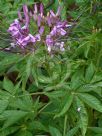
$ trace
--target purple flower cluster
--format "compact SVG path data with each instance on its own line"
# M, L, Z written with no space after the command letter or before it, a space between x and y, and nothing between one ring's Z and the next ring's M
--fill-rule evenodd
M36 3L34 6L34 11L28 11L28 8L25 4L23 7L23 13L24 17L23 18L20 11L18 11L18 16L19 18L14 20L14 21L10 26L8 30L8 31L11 35L13 39L15 45L19 46L20 48L24 48L29 45L36 45L34 44L40 41L40 42L44 42L46 45L49 53L50 52L51 52L54 47L60 49L62 51L64 51L64 42L57 42L56 39L57 39L61 36L65 36L67 33L66 29L70 26L69 24L68 26L67 21L61 21L60 17L61 7L59 7L56 14L51 10L46 14L48 15L44 16L44 8L43 4L40 4L40 8ZM38 32L34 35L33 36L30 32L30 20L33 19L34 19L34 22L36 22L38 28ZM42 36L45 32L46 31L45 27L51 28L49 29L51 30L47 32L48 34L44 36Z
M28 9L26 5L24 5L23 8L24 16L25 18L23 19L19 10L18 14L19 18L19 19L20 20L16 19L14 21L10 26L8 30L9 33L11 34L14 41L16 45L18 45L22 48L23 48L27 45L31 44L35 44L36 42L41 40L40 34L36 34L34 37L33 35L29 33L29 26L30 18L28 14Z
M64 51L64 42L56 42L56 38L57 39L61 36L65 36L67 33L65 29L68 27L69 27L69 26L66 21L63 22L60 21L56 22L56 23L53 27L50 33L48 33L50 34L46 36L46 43L48 47L48 51L51 52L51 50L55 45L55 47L61 49L59 50Z

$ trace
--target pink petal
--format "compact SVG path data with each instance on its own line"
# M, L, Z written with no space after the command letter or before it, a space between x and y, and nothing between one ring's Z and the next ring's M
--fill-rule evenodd
M63 36L67 33L64 29L61 28L57 31Z
M42 35L44 31L44 26L41 26L39 30L39 33Z
M56 16L60 16L61 12L61 7L59 6L57 11Z
M56 17L55 13L51 10L50 11L51 16Z
M40 5L40 12L43 16L43 13L44 7L42 3Z
M39 28L41 25L41 16L39 14L38 17L37 24Z
M36 38L37 41L41 41L41 37L40 34L36 34L35 38Z
M20 11L18 11L18 16L20 20L22 20L22 16Z
M38 11L37 6L35 3L34 8L34 13L38 14L37 13Z

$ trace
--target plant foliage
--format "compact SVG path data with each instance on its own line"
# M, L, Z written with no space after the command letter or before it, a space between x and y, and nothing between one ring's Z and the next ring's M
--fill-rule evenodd
M102 136L102 43L101 39L102 35L102 11L101 0L50 0L52 1L44 0L14 0L0 0L0 136ZM17 12L19 8L22 10L22 5L27 4L29 8L32 8L35 2L39 3L43 3L45 7L44 12L47 13L52 8L55 12L59 5L63 7L61 15L62 20L66 20L72 24L74 24L74 26L70 31L67 37L62 37L62 41L66 41L65 47L65 51L63 52L60 51L56 52L52 55L47 52L43 46L38 45L38 49L34 52L29 52L25 53L20 51L16 49L6 51L5 48L9 46L12 41L11 37L7 32L8 27L17 16Z

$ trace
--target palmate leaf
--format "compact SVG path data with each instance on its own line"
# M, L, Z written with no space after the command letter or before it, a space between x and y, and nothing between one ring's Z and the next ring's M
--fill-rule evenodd
M99 100L94 96L90 94L86 93L78 93L78 95L81 99L81 100L91 107L92 108L100 112L102 112L102 102Z
M3 88L7 91L11 93L13 92L14 87L13 83L9 80L10 79L4 78L3 83Z
M63 64L62 63L61 76L61 82L65 82L70 76L71 72L71 65L68 61L64 63L66 64L65 65Z
M51 86L55 86L54 85L59 83L59 80L61 80L61 76L63 72L61 68L61 65L59 64L59 60L55 58L53 58L55 59L50 62L46 62L42 65L46 65L45 66L43 69L42 67L40 68L41 67L37 68L37 72L36 70L37 74L37 78L40 83L46 84L51 87Z
M85 136L87 130L88 122L88 115L85 107L82 101L77 97L76 96L76 100L77 108L80 108L80 111L78 112L79 116L79 120L80 126L82 132L82 136Z
M58 129L54 127L50 126L49 127L49 131L51 134L51 136L62 136L62 135Z
M29 99L27 99L23 97L24 98L15 98L10 101L10 107L23 110L26 111L32 111L33 107L33 103L31 103L30 104Z
M59 97L64 97L66 93L67 96L67 92L62 89L60 91L58 88L58 90L51 92L46 93L48 92L44 93L50 98L55 98L55 99Z
M89 127L89 131L90 130L98 134L102 134L102 128L100 127Z
M19 60L21 56L16 54L12 54L8 53L9 54L6 54L0 62L0 72L4 71L6 68L10 68L8 67L12 65L12 64L16 64Z
M80 54L85 54L83 55L87 58L90 50L90 46L91 47L89 42L87 41L85 42L84 40L81 45L80 43L80 45L77 49L77 53Z
M73 95L71 94L67 94L65 99L65 103L61 111L61 112L54 116L56 117L54 118L59 117L63 115L67 112L71 105L73 101Z
M0 99L8 100L10 97L10 96L9 92L6 92L2 90L0 90Z
M26 67L27 67L27 64L28 56L25 56L25 58L22 58L21 62L17 64L17 68L19 72L18 77L19 78L21 78L22 85L22 89L26 90L25 89L28 78L28 75Z
M66 135L64 136L74 136L77 132L79 128L80 127L76 127L68 131Z
M47 131L46 127L39 121L32 121L31 123L31 120L28 124L28 130L32 131L36 130L40 130Z
M9 106L12 108L19 109L23 111L30 112L32 116L33 114L33 117L35 117L37 113L37 109L38 110L40 106L39 102L39 98L33 101L31 96L30 93L29 93L26 91L24 92L23 93L20 97L19 95L19 98L15 97L11 100Z
M70 85L72 89L73 90L77 90L78 87L79 89L81 85L82 87L83 81L83 77L84 73L83 72L83 68L80 68L80 70L78 69L75 71L71 78L71 85ZM80 64L80 61L79 62Z
M38 78L39 82L42 83L47 84L48 83L52 83L52 79L50 77L42 76L44 75L39 75Z
M92 79L95 72L95 68L92 62L91 62L86 71L85 78L87 82L90 82Z
M6 109L9 103L9 101L7 100L0 100L0 114Z
M4 129L16 123L23 118L29 113L27 112L26 112L18 110L8 110L4 111L2 115L1 115L5 121L3 126L3 130Z
M13 127L8 127L4 129L0 132L0 136L4 136L2 135L7 136L12 134L19 129L19 127L15 126L11 126Z
M0 90L0 99L5 100L10 100L14 99L15 95L20 91L22 90L18 87L20 87L20 82L19 82L14 86L12 82L11 81L7 79L6 83L5 81L3 81L3 85L4 87L3 88L7 89L4 91L5 90ZM7 84L10 83L9 85ZM4 82L5 82L5 83L4 84ZM8 85L8 86L7 87L7 85ZM11 89L10 90L10 88L11 88Z
M99 82L102 81L102 72L97 72L94 76L92 80L91 79L91 83Z
M46 70L46 72L49 74L47 76L45 75L43 70L41 68L37 69L37 73L38 77L37 77L39 82L45 84L51 84L51 85L55 84L56 79L58 82L59 78L60 66L59 64L59 66L56 64L55 63L56 67L55 66L51 66L55 64L54 63L51 65L50 63L50 65ZM57 69L57 70L56 71L56 69Z

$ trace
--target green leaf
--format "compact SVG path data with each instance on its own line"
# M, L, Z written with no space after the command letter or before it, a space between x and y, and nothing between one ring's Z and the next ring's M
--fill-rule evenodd
M102 112L102 102L99 100L94 96L87 93L78 93L78 95L82 100L84 102L90 106L91 108L95 109L100 112Z
M34 54L32 53L27 59L26 71L27 77L29 77L31 73L32 66Z
M7 91L11 93L13 92L14 87L13 83L9 80L10 79L4 78L3 83L3 88Z
M89 127L90 130L98 134L101 134L102 132L102 128L100 127Z
M68 94L70 95L66 96L66 99L65 104L62 109L61 112L54 116L56 117L54 118L59 117L63 115L67 112L71 105L73 100L73 95L72 94Z
M0 99L4 99L8 100L11 96L10 96L9 92L2 90L0 90Z
M62 136L62 135L58 129L54 127L50 126L49 127L49 131L51 134L51 136Z
M60 5L63 10L62 11L64 12L61 12L61 19L63 20L67 19L66 12L67 11L65 5L65 4L62 0L59 5Z
M20 98L15 98L10 101L10 106L13 108L19 109L18 108L25 111L32 111L33 107L33 103L28 99L24 97L27 95L24 96Z
M80 108L80 111L78 111L79 116L79 120L80 126L82 132L82 136L85 136L87 130L88 122L88 115L85 107L82 101L77 97L76 96L76 100L77 108Z
M5 120L3 127L4 128L6 128L16 123L23 118L29 113L27 112L26 112L18 110L6 110L8 111L4 111L2 115L2 116Z
M32 111L33 109L33 103L30 93L26 91L25 91L22 93L23 94L18 97L20 98L14 97L10 102L10 107L17 109L23 110L26 111Z
M32 133L27 130L23 130L19 131L19 132L14 135L16 136L33 136Z
M9 103L9 101L7 100L0 100L0 114L6 109Z
M31 121L28 125L28 129L32 131L33 130L40 130L47 131L47 130L43 124L39 121L33 121L32 123Z
M38 87L38 78L37 74L36 67L33 67L32 71L32 75L35 81L36 86Z
M94 76L91 82L92 83L98 82L102 81L102 72L97 72Z
M11 65L14 64L16 64L20 58L20 55L15 54L17 55L13 54L12 56L9 52L9 54L6 53L6 54L8 56L4 57L4 60L3 58L1 62L0 60L0 64L1 68L0 66L0 72L3 71Z
M100 116L98 122L98 126L102 128L102 116Z
M45 95L46 95L50 98L56 98L64 96L66 96L64 95L68 93L63 90L56 90L58 91L49 92L47 93L46 91Z
M77 70L73 75L71 78L71 86L72 90L76 90L78 88L82 85L83 71L83 69L79 69L81 70Z
M2 133L1 131L0 135L1 133L7 136L12 134L20 128L16 126L12 126L14 127L8 127L2 130Z
M40 74L39 73L38 78L39 82L46 84L47 83L52 83L52 79L48 77L44 76Z
M95 68L92 62L91 63L86 70L85 79L88 83L89 82L92 80L95 70Z
M74 136L77 132L79 128L80 127L76 127L72 129L67 132L66 136Z

